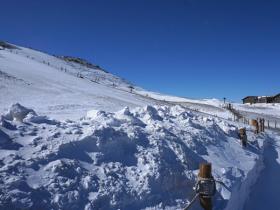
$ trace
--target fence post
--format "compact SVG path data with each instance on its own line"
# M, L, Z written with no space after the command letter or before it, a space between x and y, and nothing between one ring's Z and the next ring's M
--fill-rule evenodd
M275 121L275 130L277 127L277 121Z
M246 147L247 145L247 139L246 128L244 127L245 128L240 128L239 131L238 135L240 140L241 140L241 143L242 147Z
M269 119L268 121L268 128L270 128Z
M212 169L212 167L210 163L203 163L205 164L200 164L199 171L198 177L199 176L201 178L212 178L212 173L211 175L212 171L211 173ZM211 197L207 197L199 196L200 203L202 207L206 210L212 210L212 201Z
M255 127L255 134L258 134L260 130L258 121L254 119L251 121L251 125Z
M262 118L259 119L260 132L264 132L265 127L264 122L265 120Z

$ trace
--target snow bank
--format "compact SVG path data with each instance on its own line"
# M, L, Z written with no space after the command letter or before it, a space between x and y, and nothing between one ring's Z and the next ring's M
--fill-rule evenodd
M117 112L93 111L88 112L87 116L78 121L66 121L60 122L36 115L33 111L18 105L10 110L20 110L19 118L24 120L24 124L14 121L14 111L5 116L5 120L10 126L0 126L0 131L5 133L7 138L12 137L21 147L9 152L0 145L1 153L6 155L0 157L0 185L1 189L0 208L9 209L87 209L178 209L184 207L193 196L193 188L199 164L208 161L213 163L213 175L227 184L227 189L219 187L215 203L216 209L224 209L230 196L231 189L245 179L247 174L254 166L259 150L250 148L246 150L242 149L237 138L236 127L225 121L212 117L200 116L187 110L180 106L149 106L133 109L125 108ZM27 117L28 113L33 113L31 117ZM11 125L15 129L9 129Z

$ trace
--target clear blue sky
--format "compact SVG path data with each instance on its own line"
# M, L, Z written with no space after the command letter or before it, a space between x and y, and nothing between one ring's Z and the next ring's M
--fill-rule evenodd
M9 41L16 44L33 47L54 54L79 56L98 64L111 72L127 79L138 85L151 90L182 96L197 98L227 97L237 101L246 95L261 95L274 94L280 92L280 0L274 0L78 0L1 0L0 25L0 39Z

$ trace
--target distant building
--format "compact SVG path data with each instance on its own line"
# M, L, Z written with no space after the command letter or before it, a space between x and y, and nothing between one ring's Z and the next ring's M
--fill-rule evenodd
M272 96L273 97L269 96L260 96L262 97L258 97L258 99L257 103L274 103L273 100L274 97Z
M274 102L272 103L280 103L280 94L276 94L278 95L275 95L273 100Z
M242 99L243 103L243 104L247 104L264 103L280 103L280 94L278 94L274 96L248 96Z
M242 99L243 100L243 104L253 104L257 103L258 99L258 97L256 96L248 96Z

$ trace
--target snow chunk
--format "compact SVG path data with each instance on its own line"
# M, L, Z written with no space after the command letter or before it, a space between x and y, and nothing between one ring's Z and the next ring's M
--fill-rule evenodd
M25 117L30 114L30 115L37 116L37 115L34 110L30 109L27 108L18 103L14 104L13 104L9 110L9 112L5 115L3 116L7 119L13 121L17 121L22 122Z
M146 108L145 106L143 110L142 108L142 114L144 114L144 118L148 120L162 121L163 119L159 114L157 109L155 107L151 106L146 106Z
M134 116L132 112L131 113L129 107L126 107L120 111L115 113L115 117L120 120L124 122L125 122L129 123L133 125L137 125L142 127L146 126L145 123L135 116Z
M86 115L87 118L91 118L94 119L105 114L105 112L104 111L96 110L90 110L92 111L88 111Z

